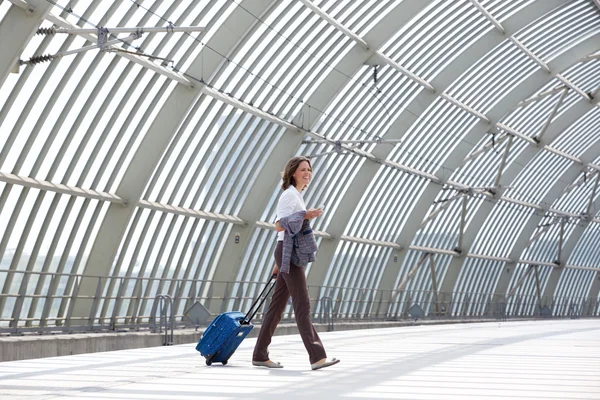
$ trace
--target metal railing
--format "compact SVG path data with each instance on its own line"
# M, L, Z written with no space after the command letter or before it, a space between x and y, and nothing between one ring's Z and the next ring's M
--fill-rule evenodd
M321 323L326 324L327 326L327 331L334 331L334 321L333 304L333 300L330 296L325 296L320 299L321 307Z
M12 287L18 290L0 294L0 333L20 334L25 333L96 331L155 329L156 296L161 293L170 299L171 328L192 327L192 323L184 316L186 310L198 301L214 315L231 310L246 310L265 282L245 281L215 281L184 279L125 277L87 276L77 274L0 270L0 287L4 287L4 282L11 273ZM426 319L481 318L486 319L535 318L543 316L542 309L548 309L552 317L572 317L575 313L579 317L597 317L600 313L599 299L565 297L545 298L541 299L536 296L512 296L507 298L504 294L471 292L435 293L431 291L401 291L329 286L310 286L312 317L317 321L376 321L409 319L409 309L416 304L424 311ZM294 319L291 304L284 313L283 321ZM260 321L265 310L261 309L255 320ZM166 305L166 298L161 309Z
M156 333L162 334L163 323L165 331L163 341L164 346L173 344L174 334L174 322L175 322L172 298L168 295L159 294L155 297L151 313L152 325L152 331ZM159 328L157 332L156 327L156 315L157 309L159 312Z
M507 306L508 305L504 302L499 302L496 304L495 311L495 317L497 320L504 321L506 320Z

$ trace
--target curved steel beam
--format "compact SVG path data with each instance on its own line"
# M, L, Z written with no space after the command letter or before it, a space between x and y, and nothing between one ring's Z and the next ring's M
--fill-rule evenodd
M535 90L551 81L562 71L568 69L582 58L598 49L600 40L600 34L596 34L562 53L549 63L552 75L543 70L538 70L533 73L520 84L504 96L487 114L491 124L495 124L517 104L532 94ZM406 237L414 238L433 198L440 192L440 186L428 181L427 186L416 208L412 210L405 226L399 236L399 240ZM480 137L489 130L489 124L478 122L466 135L460 145L458 145L446 159L439 171L454 170L459 167L462 162L472 149L464 143L477 143ZM391 289L397 272L393 267L395 263L389 262L379 289ZM447 290L453 285L460 270L461 261L456 261L452 269L447 272L447 284L442 284L442 291ZM483 212L489 212L488 206L483 208Z
M279 173L287 160L295 154L305 136L295 131L287 130L284 135L280 138L273 151L258 174L263 179L258 179L252 187L239 212L239 217L248 222L247 227L236 227L235 232L231 232L216 270L214 280L233 280L237 275L241 266L241 261L246 253L253 250L248 248L248 243L255 229L253 221L258 221L267 204L273 189L280 182ZM405 0L388 13L364 38L371 45L368 51L359 42L339 61L335 68L344 72L344 76L340 74L331 74L321 82L319 87L306 102L316 109L324 109L347 84L349 80L345 76L354 76L357 72L386 40L396 32L398 27L411 20L430 4L432 0ZM320 285L324 279L311 269L308 276L309 285ZM306 122L308 127L312 127L320 117L317 113L312 113ZM326 246L332 240L325 240L321 242L321 247ZM238 232L240 236L239 243L235 243L234 237ZM236 266L235 270L231 270L231 266Z
M203 84L192 88L178 85L170 95L141 142L116 191L116 195L128 201L128 207L110 205L102 223L85 266L84 275L104 276L108 275L125 232L151 175L172 138L176 134L178 126L202 92ZM238 7L226 19L208 43L210 47L223 54L228 54L256 21L252 15ZM187 71L191 76L211 76L224 61L216 52L202 49ZM92 300L79 298L73 309L73 318L88 318L92 307ZM270 0L243 1L244 7L255 15L261 15L272 4ZM79 294L83 296L92 296L96 291L94 280L83 278L79 288Z
M588 293L588 294L587 298L596 301L596 305L591 312L595 312L596 313L591 315L596 315L600 312L600 308L598 308L598 300L600 292L600 272L598 272L594 278L593 282Z
M558 136L596 106L584 100L580 100L550 125L545 134L544 142L549 144L559 137ZM505 168L499 183L500 188L510 186L512 181L516 178L535 157L543 152L543 147L529 144L515 159L512 163ZM490 202L483 202L473 217L463 237L463 251L471 249L479 230L492 211L494 204ZM542 204L546 203L551 204L561 196L568 184L560 184L561 181L572 182L578 177L582 165L574 164L566 170L556 184L546 195L542 201ZM525 249L529 239L542 218L536 215L532 215L530 220L519 234L519 238L511 252L509 258L517 261ZM464 257L454 257L447 271L441 287L441 292L449 292L453 290L464 263ZM497 286L496 293L502 294L506 293L508 283L505 279L505 275L509 277L515 265L505 268L501 282ZM499 188L498 195L501 195L503 190Z
M506 36L500 33L495 29L491 29L477 40L472 43L429 82L436 88L436 93L432 93L427 90L422 90L403 110L390 128L384 139L400 139L408 132L410 128L425 112L462 73L506 39ZM348 183L353 189L346 194L335 211L327 230L335 239L322 243L319 250L319 255L309 274L309 282L313 284L319 284L323 282L344 232L363 195L381 167L373 163L366 162L360 168L353 181ZM553 0L534 3L526 7L518 13L502 22L508 35L516 33L564 2L560 0ZM389 264L381 281L387 283L384 287L392 290L397 273ZM393 148L388 145L376 145L371 153L379 158L387 159ZM436 185L427 185L422 197L426 199L433 198L438 191ZM405 232L416 232L423 218L409 220ZM415 233L409 236L400 235L398 242L403 248L408 248ZM406 252L399 253L399 259L397 265L402 265L402 261Z
M558 283L568 261L572 253L591 221L592 216L589 218L585 219L578 224L570 235L562 248L561 252L560 267L553 268L544 287L542 295L542 299L551 299L555 294ZM581 159L592 159L597 157L600 152L600 141L597 141L582 154ZM570 175L577 177L581 171L576 165L572 165L565 173L563 177L570 172ZM591 207L598 207L600 204L600 198L596 195ZM591 208L585 209L586 215Z
M51 3L45 0L28 0L28 4L33 7L33 12L27 12L22 8L15 6L11 7L0 25L0 54L3 54L0 58L0 88L11 71L19 72L19 61L21 54L52 7Z
M569 236L566 242L562 248L561 255L560 264L554 267L547 278L540 297L541 302L540 306L547 305L551 308L558 284L561 280L562 275L570 267L567 261L591 222L591 218L582 220L574 229ZM593 276L589 286L588 299L597 300L600 288L600 271ZM595 158L600 152L600 141L593 144L584 154L582 157L590 156ZM600 206L600 197L596 193L596 197L592 203L588 206L588 211L591 209L598 209Z

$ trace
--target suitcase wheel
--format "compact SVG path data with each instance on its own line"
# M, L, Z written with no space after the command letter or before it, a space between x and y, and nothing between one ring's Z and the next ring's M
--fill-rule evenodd
M222 365L227 365L228 361L226 360L222 362Z
M213 354L206 359L206 365L208 366L212 365L213 359L218 355L219 351L217 351L217 352Z

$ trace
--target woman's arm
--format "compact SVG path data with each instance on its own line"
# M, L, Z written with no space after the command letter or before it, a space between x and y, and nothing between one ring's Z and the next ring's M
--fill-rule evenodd
M322 215L323 211L319 209L310 209L305 212L305 216L304 219L308 220L313 219L321 215ZM285 229L281 227L279 219L275 224L276 232L280 232L285 231Z
M280 197L277 207L277 216L279 217L283 215L288 216L292 214L297 202L296 197L294 197L291 192L285 191ZM312 208L304 212L305 214L304 219L310 220L320 216L324 212L320 209L314 209ZM276 232L281 232L286 230L281 227L279 220L277 220L275 224Z
M281 232L285 230L285 229L280 226L280 222L278 221L277 220L275 224L276 232Z
M293 211L295 207L295 199L292 195L291 192L287 190L283 192L278 201L277 210L277 218L284 216L290 215ZM276 230L278 233L286 230L280 226L279 220L277 220L275 224Z

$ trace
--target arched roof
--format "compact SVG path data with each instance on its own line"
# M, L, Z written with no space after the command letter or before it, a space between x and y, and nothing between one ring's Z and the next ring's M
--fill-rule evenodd
M1 324L49 324L66 316L73 321L122 315L144 315L150 306L149 298L164 291L175 296L178 313L197 297L254 296L257 286L243 282L263 281L272 267L273 229L280 171L289 156L311 155L316 177L304 197L308 206L326 205L326 212L315 224L320 244L317 261L308 268L308 280L318 296L329 295L342 302L348 313L358 313L354 300L391 299L390 310L409 299L429 303L434 294L457 307L468 297L471 314L481 314L493 299L519 297L514 313L533 314L535 305L557 303L553 311L558 314L562 299L598 299L600 266L598 201L599 159L600 10L593 0L320 0L212 0L181 2L141 1L10 0L0 3L0 219L3 228L0 244ZM167 32L114 33L115 27L164 27ZM92 33L64 34L60 29L91 28ZM79 50L104 39L110 42L100 49ZM175 32L175 27L203 27L199 32ZM91 301L99 293L118 300ZM57 296L51 305L41 295Z

